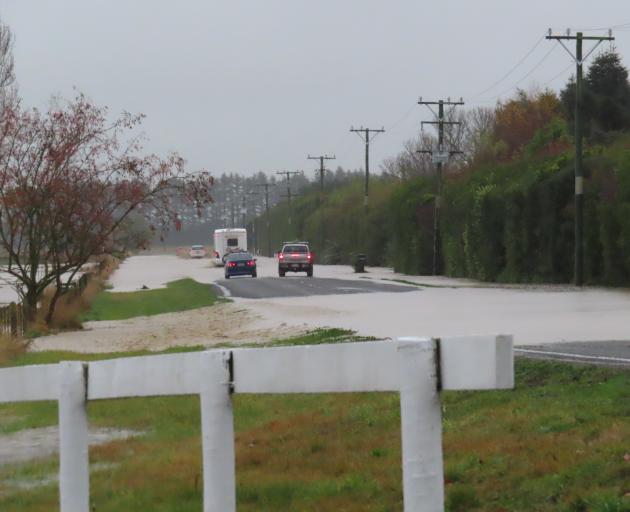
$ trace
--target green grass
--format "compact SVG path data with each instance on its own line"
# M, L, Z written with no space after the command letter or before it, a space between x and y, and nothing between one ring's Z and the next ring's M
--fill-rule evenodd
M114 292L104 291L96 297L89 312L84 316L83 321L98 320L121 320L139 316L149 316L164 313L189 310L213 305L218 299L211 286L199 283L191 279L183 279L166 284L166 288L145 290L133 292Z
M629 512L630 500L623 495L630 492L630 463L623 458L630 450L630 372L521 359L516 360L516 390L477 392L445 392L442 396L447 507L448 511ZM363 393L357 394L234 396L237 466L238 511L402 511L399 396L392 393ZM158 398L97 401L89 403L88 414L91 425L144 431L146 435L130 440L112 442L90 450L91 461L104 468L91 475L91 494L95 510L105 512L124 510L195 511L202 509L199 404L198 397L162 397ZM21 492L7 483L13 480L41 481L58 469L55 457L40 461L0 468L0 510L8 512L34 512L56 510L57 492L54 483ZM0 431L7 432L28 427L57 424L55 403L25 403L0 406ZM53 362L64 359L92 359L124 356L129 354L112 354L93 356L63 353L21 355L18 364ZM297 343L353 340L352 333L331 329L318 331L293 341Z

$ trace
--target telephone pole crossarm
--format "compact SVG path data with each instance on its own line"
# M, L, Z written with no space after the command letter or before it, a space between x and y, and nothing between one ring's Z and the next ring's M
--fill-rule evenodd
M320 168L315 171L319 173L320 181L320 194L323 194L324 188L324 178L325 172L330 172L330 170L325 168L324 163L325 160L332 160L336 159L336 155L330 156L326 155L316 156L312 156L309 154L306 159L313 160L320 160Z
M288 225L291 226L292 222L291 199L292 195L291 190L290 177L293 175L303 174L303 171L299 170L297 171L276 171L276 174L283 175L286 177L287 189L287 195L286 195L288 203Z

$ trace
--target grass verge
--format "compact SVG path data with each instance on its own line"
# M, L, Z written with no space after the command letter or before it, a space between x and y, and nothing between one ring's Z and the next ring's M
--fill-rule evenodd
M630 372L520 359L516 361L516 389L512 391L446 392L442 395L447 506L449 511L628 512L630 506L630 461L625 460L630 448ZM402 511L399 396L391 393L327 394L328 395L234 396L237 464L237 495L239 511ZM196 511L201 509L201 476L199 402L197 397L165 397L90 402L88 410L91 425L146 431L143 437L113 442L90 450L90 459L101 468L91 475L93 509L106 512L119 510ZM57 470L54 458L19 465L0 467L0 511L38 512L56 509L57 491L45 477ZM0 409L0 432L56 424L56 404L49 403L3 405ZM85 354L21 354L16 363L29 364L73 358L87 359ZM294 341L345 341L344 332L325 329ZM15 479L44 483L24 491L10 485ZM96 359L129 354L89 356Z
M98 295L92 303L91 308L84 316L83 321L96 320L121 320L141 316L150 316L165 313L189 310L213 305L218 299L210 285L198 283L192 279L183 279L166 284L165 288L138 291L134 292L115 292L105 291Z

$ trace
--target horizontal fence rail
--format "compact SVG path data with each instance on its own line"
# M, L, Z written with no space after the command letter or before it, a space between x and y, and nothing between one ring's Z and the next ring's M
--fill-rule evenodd
M231 397L233 393L315 393L396 391L400 393L402 441L403 493L405 512L418 511L444 512L444 488L439 390L474 390L509 389L514 386L513 345L511 336L470 336L435 339L405 338L391 341L266 348L219 349L202 352L133 357L86 363L76 362L0 369L0 403L40 400L57 400L59 405L60 451L60 512L89 512L88 426L86 404L90 400L173 395L200 395L201 406L204 512L236 512L233 414Z

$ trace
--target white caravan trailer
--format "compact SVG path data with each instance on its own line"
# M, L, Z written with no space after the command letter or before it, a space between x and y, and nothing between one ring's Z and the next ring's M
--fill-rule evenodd
M214 232L214 260L216 264L220 266L224 265L227 257L231 252L247 251L247 230L243 228L226 228L222 229L216 229Z

